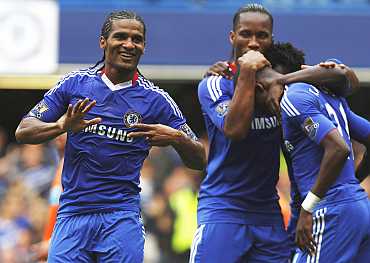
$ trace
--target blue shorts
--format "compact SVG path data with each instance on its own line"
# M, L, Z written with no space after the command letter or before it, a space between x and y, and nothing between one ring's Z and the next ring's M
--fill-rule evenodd
M138 213L129 211L118 211L110 213L99 213L71 216L62 218L58 218L53 233L48 258L48 262L106 262L139 263L143 262L145 233L141 218Z
M358 263L369 262L370 258L370 199L363 199L356 201L329 205L323 208L313 211L313 236L317 244L317 250L315 255L311 256L305 251L297 250L293 263L300 262L335 262L337 263L352 262Z
M190 263L200 262L221 263L229 262L238 263L244 262L253 263L261 262L268 263L283 263L288 262L290 255L290 243L283 225L263 226L246 225L230 223L207 223L199 226L196 232L191 249Z

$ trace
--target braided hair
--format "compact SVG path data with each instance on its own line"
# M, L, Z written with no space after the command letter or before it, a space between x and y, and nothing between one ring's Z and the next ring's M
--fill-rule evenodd
M113 21L121 20L126 19L131 20L129 19L135 20L142 24L144 31L144 40L145 38L146 30L146 26L144 21L143 18L134 12L126 10L122 10L124 11L118 11L110 13L106 18L106 19L102 26L100 36L104 37L107 40L111 32L112 28ZM104 66L105 65L98 66L105 61L105 53L103 53L103 55L101 59L95 63L96 64L89 69L93 69L98 68L98 70L101 70Z

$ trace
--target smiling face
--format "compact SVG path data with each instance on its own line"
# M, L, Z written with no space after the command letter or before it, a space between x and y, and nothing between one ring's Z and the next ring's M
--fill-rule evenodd
M269 48L272 44L272 22L269 16L266 14L258 12L245 12L240 14L239 21L235 26L234 30L230 32L230 41L234 48L234 54L235 60L241 56L245 53L250 50L254 50L262 52L262 53Z
M106 66L115 68L119 71L135 71L138 64L141 56L144 52L145 44L145 31L144 27L142 23L134 19L120 19L118 20L113 20L110 32L107 38L100 36L100 47L104 49L105 55L105 62Z

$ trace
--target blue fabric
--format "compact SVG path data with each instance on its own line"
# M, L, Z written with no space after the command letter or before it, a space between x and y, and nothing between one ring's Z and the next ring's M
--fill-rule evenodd
M317 243L317 253L313 256L308 255L306 251L297 250L296 263L317 262L331 262L342 263L351 262L360 263L369 261L370 249L370 201L366 198L353 202L345 202L340 204L332 205L317 209L313 212L314 224L313 228L314 238ZM312 260L307 262L307 257Z
M128 133L134 130L128 124L136 120L149 124L160 123L178 129L187 122L176 104L168 94L140 76L134 84L117 90L111 90L103 80L101 74L92 69L73 72L67 75L52 89L46 93L42 101L34 108L30 112L27 117L35 117L46 122L53 122L59 119L65 112L69 104L75 105L79 99L89 98L91 100L96 100L96 105L86 114L86 120L101 116L102 122L96 125L92 125L77 133L69 132L65 149L65 155L62 179L63 192L60 198L60 208L57 216L64 216L87 213L120 210L140 211L139 204L139 181L140 171L144 160L148 154L150 147L144 138L127 138Z
M106 262L139 263L143 262L144 248L144 240L145 234L143 225L139 214L135 212L129 212L119 211L111 213L101 213L72 216L57 219L51 241L48 258L48 262L52 263L79 262Z
M209 223L199 226L194 239L190 258L190 262L211 263L221 263L230 262L239 263L243 262L248 263L260 262L271 263L278 263L287 262L290 255L289 241L282 225L266 226L257 226L228 223Z
M210 145L207 170L207 174L200 187L198 210L198 223L233 223L266 225L281 224L281 215L276 186L279 174L281 132L276 116L270 115L256 109L251 123L251 127L245 139L238 141L233 141L227 138L223 131L225 117L228 113L228 106L234 93L234 82L221 77L211 76L201 81L198 90L199 99L204 118Z
M289 151L289 155L292 160L292 173L299 192L303 199L313 186L319 172L320 166L324 151L320 144L321 140L332 130L337 130L351 150L349 124L354 118L348 114L349 110L348 105L344 99L330 95L318 90L313 86L303 83L297 83L289 86L281 101L284 141ZM352 150L339 176L335 182L330 188L322 202L331 202L360 199L366 195L355 177L354 170L354 160ZM356 194L353 196L344 193L346 192Z

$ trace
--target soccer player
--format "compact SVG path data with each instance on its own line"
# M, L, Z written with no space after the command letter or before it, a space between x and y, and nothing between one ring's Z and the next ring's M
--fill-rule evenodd
M138 73L137 66L144 51L146 27L141 17L130 11L111 12L103 24L99 43L104 52L103 67L96 67L73 72L67 75L52 89L46 93L42 101L35 106L23 119L17 128L16 137L19 142L35 144L49 140L65 132L68 134L65 152L62 180L63 192L61 196L57 220L51 241L48 262L143 262L144 230L140 215L139 178L141 168L151 146L173 146L187 166L194 169L203 169L205 158L204 148L186 123L185 119L178 107L168 94L151 83Z
M212 76L205 79L200 83L198 93L205 121L210 144L207 174L200 187L198 210L198 229L195 235L190 258L191 262L287 262L289 257L289 245L288 238L283 226L283 222L278 201L278 195L275 187L278 179L280 142L280 129L276 115L268 113L255 99L256 71L270 64L259 51L263 52L272 45L272 27L273 21L269 12L260 5L253 4L242 8L234 15L233 24L233 29L230 34L230 41L233 47L234 57L239 67L239 74L233 79L229 79L218 76Z
M350 138L352 137L367 145L370 145L370 123L352 112L343 98L333 95L329 90L321 91L311 85L303 83L290 84L281 101L283 133L286 145L292 160L293 175L300 195L304 198L297 225L296 241L302 251L297 254L296 262L364 262L370 257L370 205L366 194L355 177L353 159ZM257 79L270 78L279 74L270 69L264 69Z

